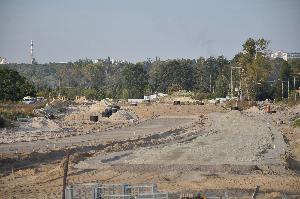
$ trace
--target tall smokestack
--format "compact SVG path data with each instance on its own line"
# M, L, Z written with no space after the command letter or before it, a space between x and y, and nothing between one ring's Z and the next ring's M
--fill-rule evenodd
M35 63L34 62L33 48L33 40L31 40L30 47L30 54L31 64Z

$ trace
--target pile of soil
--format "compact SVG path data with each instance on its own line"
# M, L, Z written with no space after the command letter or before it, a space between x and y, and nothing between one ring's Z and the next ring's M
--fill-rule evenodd
M124 110L120 110L115 113L113 113L111 117L110 118L110 119L115 120L138 120L137 116L133 113L129 111Z
M248 109L244 111L246 112L252 112L256 113L260 112L259 108L257 106L253 106Z
M36 117L34 118L33 118L31 123L27 126L34 128L35 129L39 129L41 131L58 131L62 129L58 126L58 124L53 121L49 119L43 118L45 117Z
M50 115L54 118L58 118L62 116L66 113L67 109L67 107L72 103L69 101L54 100L49 103L47 103L45 107L40 109L36 109L35 108L34 113L40 116L50 116Z

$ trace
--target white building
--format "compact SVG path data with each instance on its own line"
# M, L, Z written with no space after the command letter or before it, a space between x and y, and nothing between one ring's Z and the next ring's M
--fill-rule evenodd
M294 59L300 59L300 53L287 53L287 60Z
M4 58L0 57L0 64L7 64L8 63L6 58Z
M156 93L151 95L146 95L144 96L144 100L152 100L150 101L157 99L161 98L159 97L164 97L168 95L169 94L160 93Z
M273 59L280 58L281 58L287 61L287 53L282 51L278 51L273 53L272 53L270 57Z
M96 59L92 60L94 64L99 63L106 63L115 64L122 63L126 63L127 61L123 59L114 59L109 57L106 59Z
M92 60L94 64L95 64L99 62L99 59L94 59L96 60Z
M285 60L286 61L292 59L300 59L300 53L289 53L281 51L277 51L277 52L272 53L270 57L274 59L277 58L281 58Z

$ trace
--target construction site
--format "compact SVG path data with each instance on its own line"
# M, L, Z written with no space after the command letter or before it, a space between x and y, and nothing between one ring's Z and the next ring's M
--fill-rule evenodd
M300 105L289 106L284 104L274 104L267 101L259 102L245 102L241 104L231 100L197 101L187 97L172 95L151 100L143 100L139 102L107 99L99 101L89 101L79 96L74 102L63 98L50 100L44 108L34 110L36 117L30 118L19 118L14 127L1 129L0 136L1 169L0 188L0 198L64 198L68 199L91 198L238 198L300 198L300 144L300 129L292 122L300 116Z
M0 45L0 199L232 199L300 199L300 42L299 38L300 0L229 1L181 0L75 1L56 0L48 1L0 1L0 22L1 26Z

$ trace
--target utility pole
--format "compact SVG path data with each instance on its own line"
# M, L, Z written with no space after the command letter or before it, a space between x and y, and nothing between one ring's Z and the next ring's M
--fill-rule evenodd
M290 85L289 82L289 78L288 81L288 100L289 98L289 92L290 88L289 90Z
M283 81L281 79L282 83L282 101L283 99L283 93L284 95L283 88Z
M68 150L66 156L64 163L64 167L63 182L63 186L62 195L62 199L65 199L65 192L67 181L68 170L69 158L70 154Z
M242 87L241 74L241 67L239 68L240 78L240 93L239 91L240 95L240 101L242 101Z
M294 98L295 96L295 101L297 101L296 87L296 77L294 75L294 85L295 95Z
M241 80L241 67L231 67L231 87L230 85L231 89L231 98L233 98L233 69L239 69L240 77L240 88L239 88L241 92L241 83L242 85Z
M211 78L211 73L210 76L210 94L212 91Z
M233 71L232 73L232 66L231 69L231 81L230 85L231 91L231 98L233 98L233 79L232 75Z
M60 98L61 94L61 82L59 77L58 88L59 86L59 94L58 94Z

